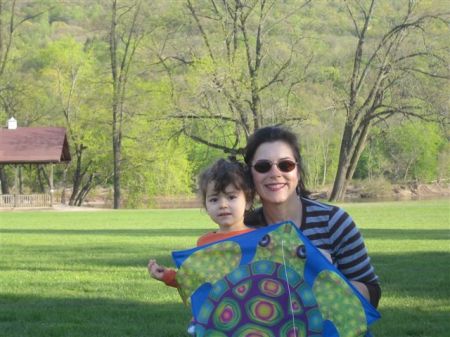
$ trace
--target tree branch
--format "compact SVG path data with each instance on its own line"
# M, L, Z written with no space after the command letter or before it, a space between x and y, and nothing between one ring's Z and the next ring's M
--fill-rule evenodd
M206 34L194 8L190 0L187 0L187 6L193 17L201 34L201 35L206 46L210 57L213 62L215 63L215 58L211 47L209 41L208 37Z

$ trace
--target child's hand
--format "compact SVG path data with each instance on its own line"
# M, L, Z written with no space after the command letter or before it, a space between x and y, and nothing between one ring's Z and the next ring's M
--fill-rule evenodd
M161 281L163 278L164 273L166 269L166 267L158 265L154 259L150 259L148 263L148 271L151 277L153 278Z

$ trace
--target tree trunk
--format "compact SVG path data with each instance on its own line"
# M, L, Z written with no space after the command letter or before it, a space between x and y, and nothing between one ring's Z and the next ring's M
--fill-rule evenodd
M120 191L121 155L120 143L121 137L121 129L119 105L120 83L120 78L118 69L117 52L117 43L118 41L116 29L118 23L117 20L117 5L116 1L113 1L110 35L110 52L111 64L113 93L112 102L112 115L113 119L112 128L112 139L113 161L113 185L114 189L113 202L113 208L116 209L120 208L121 195Z
M332 191L329 200L334 201L342 199L344 192L346 178L348 167L350 163L351 153L350 154L351 148L352 125L347 122L344 128L343 136L341 141L341 145L340 149L338 166Z
M8 194L10 193L9 188L9 186L6 173L4 167L5 166L0 165L0 174L1 192L3 194Z
M22 166L19 166L18 169L19 188L19 194L23 194L23 170Z
M132 63L135 51L140 40L137 27L137 18L140 12L141 1L134 2L134 13L131 21L128 26L125 38L118 33L119 20L124 17L118 14L117 0L114 0L112 4L112 14L109 40L112 82L112 120L113 118L112 129L113 165L114 209L120 208L121 204L121 147L123 124L124 105L125 101L126 86L128 79L128 72ZM119 44L121 40L123 44L123 49L120 49Z
M349 167L348 168L346 176L347 183L352 179L361 155L365 148L367 141L368 133L369 135L370 124L364 124L362 127L362 131L358 138L357 137L357 142L353 152Z
M67 172L69 167L70 166L66 164L63 171L62 186L63 184L62 189L61 197L60 201L62 205L65 205L66 203L66 190L67 176Z
M353 131L351 125L346 125L341 145L338 168L331 195L329 201L338 201L343 199L349 183L352 179L361 155L365 147L370 128L370 122L367 122L360 125L360 127L355 131Z
M73 177L73 182L72 191L71 195L69 199L69 203L70 207L75 205L75 201L81 185L81 183L83 176L81 172L82 152L80 148L80 146L76 146L76 168Z
M81 206L84 200L91 189L94 185L94 180L93 182L94 174L92 173L87 180L86 184L83 186L80 192L77 197L75 204L78 206Z
M43 165L38 165L38 178L39 184L41 191L41 193L45 193L46 187L49 187L50 185L50 181L48 176L45 170Z
M120 138L120 134L117 128L115 121L113 124L113 158L114 170L113 168L114 175L113 179L114 183L113 182L114 188L114 209L119 209L121 201L121 189L120 191L121 186L120 182L121 172L121 159Z

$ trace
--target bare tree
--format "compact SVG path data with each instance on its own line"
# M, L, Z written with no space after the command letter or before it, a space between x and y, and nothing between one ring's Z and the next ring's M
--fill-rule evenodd
M330 200L341 200L354 173L372 126L378 123L385 122L391 117L398 115L428 119L433 118L429 100L423 94L425 88L421 85L427 77L437 81L450 79L449 70L448 49L442 50L433 47L431 38L427 35L427 31L432 25L441 22L448 28L448 13L418 13L417 1L409 1L405 12L398 22L387 28L380 36L377 42L372 44L367 42L372 38L369 33L375 10L376 0L371 0L366 7L362 1L346 2L347 10L354 26L354 33L357 39L347 97L344 103L346 115L346 119L341 142L338 167Z
M111 5L111 22L109 36L112 84L112 135L113 155L114 207L115 209L120 208L121 198L121 186L120 182L121 174L122 143L127 83L129 76L130 67L132 64L136 49L143 36L143 32L139 29L138 16L140 15L141 1L136 1L129 5L120 6L118 0L112 0Z
M281 5L275 1L264 0L242 1L238 0L216 1L202 3L192 0L186 0L186 7L192 26L182 27L182 31L189 34L183 42L183 50L179 46L170 51L170 42L164 41L159 51L159 61L164 67L172 81L172 96L174 104L170 119L180 121L179 134L183 134L198 142L233 155L242 154L243 148L248 137L254 130L268 124L298 123L304 120L305 116L291 108L292 101L298 100L297 94L312 56L300 55L300 51L306 54L302 48L296 26L289 23L290 18L310 3L308 0L296 3L296 7ZM281 17L272 16L274 7L279 5ZM190 81L195 83L189 87L180 87L180 83L185 83ZM184 79L180 74L180 67L184 72Z

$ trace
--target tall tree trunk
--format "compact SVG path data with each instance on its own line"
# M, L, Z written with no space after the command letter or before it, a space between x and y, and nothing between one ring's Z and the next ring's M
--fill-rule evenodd
M137 18L140 13L141 1L136 1L130 8L134 8L134 12L131 20L127 26L126 30L126 34L122 36L118 31L119 20L123 19L123 13L121 16L117 4L117 0L113 0L112 5L112 14L109 40L112 83L112 114L113 116L112 131L113 163L114 209L120 208L121 202L121 146L123 126L125 96L129 70L132 63L135 52L143 33L139 33ZM123 48L119 50L119 43L122 42Z
M121 118L119 108L120 82L121 78L119 77L117 54L117 43L118 41L116 29L118 24L117 19L117 1L113 1L110 35L110 52L113 90L112 105L112 113L113 117L112 130L113 169L113 184L114 188L113 205L114 209L120 208L121 198L120 184L121 170L121 125L120 120Z

